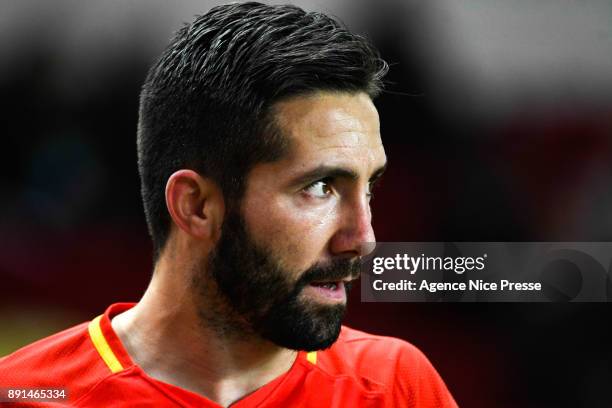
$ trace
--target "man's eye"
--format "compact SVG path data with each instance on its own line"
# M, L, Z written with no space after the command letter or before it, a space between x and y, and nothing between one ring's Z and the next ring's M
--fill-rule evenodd
M304 188L304 191L309 194L316 197L324 198L331 194L332 190L328 181L323 180L319 180L311 184Z

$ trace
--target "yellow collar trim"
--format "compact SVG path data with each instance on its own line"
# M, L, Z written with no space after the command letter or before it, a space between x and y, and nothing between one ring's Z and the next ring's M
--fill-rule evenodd
M102 314L94 319L89 323L88 329L90 337L96 349L112 373L115 373L123 370L123 367L110 347L103 334L101 328L100 323L102 316Z
M97 351L112 373L115 373L123 370L123 367L110 347L103 334L101 328L100 323L102 316L102 314L91 321L88 327L88 331L91 339ZM308 352L306 356L307 361L314 365L317 365L317 351Z
M306 356L307 361L308 361L314 365L316 365L317 361L317 352L315 351L311 352L308 352Z

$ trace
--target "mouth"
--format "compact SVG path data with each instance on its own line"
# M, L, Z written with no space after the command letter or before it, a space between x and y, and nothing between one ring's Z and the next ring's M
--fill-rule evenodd
M327 288L328 289L336 289L338 285L344 285L356 279L356 278L347 277L339 280L329 280L315 281L310 283L310 285Z
M323 288L329 290L336 290L340 284L343 284L343 281L332 281L328 282L312 282L311 285L317 287Z
M319 281L311 282L307 287L309 293L317 298L326 302L338 303L339 302L346 302L346 284L354 279L349 278L335 281Z

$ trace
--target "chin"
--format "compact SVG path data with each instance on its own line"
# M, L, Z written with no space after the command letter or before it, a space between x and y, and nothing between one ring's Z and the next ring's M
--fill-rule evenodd
M278 309L272 312L264 324L256 329L263 337L282 347L295 350L314 351L329 348L338 338L346 308L345 304L329 305L311 304L303 305L300 301L299 313L297 308L291 308L283 313Z

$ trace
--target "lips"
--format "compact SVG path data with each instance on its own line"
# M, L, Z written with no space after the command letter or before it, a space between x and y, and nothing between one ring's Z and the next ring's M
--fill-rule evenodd
M304 296L311 297L319 301L335 303L346 301L346 296L351 287L352 281L359 279L360 264L354 260L344 259L337 259L326 265L315 266L304 272L302 276L296 285L297 288L304 289Z
M317 280L309 283L311 284L311 285L320 287L335 288L338 284L342 283L346 284L358 278L355 277L346 277L338 279L333 279Z
M333 303L344 302L346 301L346 287L343 281L328 281L326 282L313 282L305 288L305 292L309 297L313 297L323 302L329 302Z

